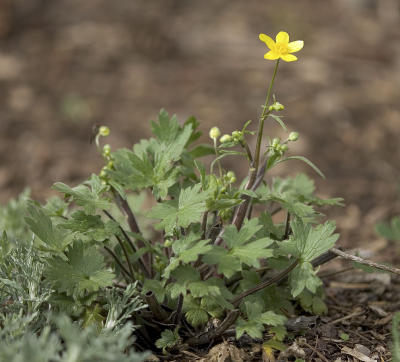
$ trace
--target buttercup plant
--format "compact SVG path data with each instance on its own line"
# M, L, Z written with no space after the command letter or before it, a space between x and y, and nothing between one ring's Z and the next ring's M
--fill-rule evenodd
M195 144L201 134L198 130L199 122L192 116L182 124L162 109L156 121L151 122L153 136L134 145L132 149L119 149L114 152L109 144L100 145L101 137L107 137L111 130L104 126L96 129L95 143L105 162L105 167L75 188L58 181L53 188L64 195L64 199L51 199L44 207L32 201L23 204L27 211L26 224L35 237L30 247L34 248L48 295L37 308L46 308L67 314L85 327L90 325L101 333L112 328L124 328L125 321L135 326L135 346L139 351L152 349L155 353L176 354L186 346L208 345L232 330L238 339L246 333L253 338L261 338L267 330L273 341L282 341L286 335L285 324L287 318L305 311L320 315L326 311L322 283L316 273L316 268L342 252L334 248L337 238L334 221L319 222L319 207L341 205L341 198L322 199L314 195L315 186L312 180L302 173L294 177L266 179L269 170L285 161L302 160L321 176L322 172L303 156L288 156L291 142L297 141L299 134L291 131L285 141L273 136L263 147L265 121L274 120L288 133L283 117L274 113L284 111L284 106L274 98L271 103L272 91L280 60L291 62L298 59L292 54L302 49L303 41L290 42L287 32L279 32L275 41L261 33L260 38L271 50L263 56L268 60L276 60L256 131L249 131L250 120L242 128L224 136L216 126L208 132L213 144ZM232 170L224 170L222 160L229 155L248 165L248 175L240 183ZM209 155L214 157L208 173L199 158ZM152 197L151 209L141 210L141 201ZM256 136L255 150L251 149L247 138ZM6 234L0 245L9 254ZM274 216L279 213L284 222ZM213 172L216 163L219 171Z
M191 117L182 125L163 110L152 124L153 138L141 141L131 149L120 149L112 153L110 145L100 146L100 138L108 135L110 131L105 125L97 129L96 144L106 163L99 175L92 175L89 180L74 188L58 182L53 187L64 194L66 203L61 202L58 210L29 203L27 222L37 239L37 246L47 260L44 274L48 284L54 291L53 299L60 310L73 303L75 316L96 315L92 320L101 330L106 322L103 311L107 304L103 290L110 288L126 289L136 282L136 294L148 307L130 316L133 323L141 326L137 331L137 345L142 349L159 349L166 353L177 351L182 343L191 346L207 344L221 337L228 330L234 328L238 339L245 333L254 338L261 338L264 331L269 330L275 339L282 340L285 334L285 322L288 315L294 315L299 306L309 312L320 314L325 312L322 284L313 268L324 262L323 257L338 239L334 223L329 221L315 226L320 215L315 208L326 205L340 205L341 199L321 199L313 195L314 182L302 174L286 179L276 178L267 183L265 177L267 172L280 163L293 159L303 160L322 176L322 172L308 160L299 156L284 156L289 150L289 142L297 141L298 133L291 132L285 142L276 137L262 150L264 122L268 119L274 120L287 131L281 116L275 115L285 107L274 98L269 104L280 59L290 62L298 59L292 54L303 47L303 41L289 42L288 33L280 32L275 41L262 33L259 38L271 49L264 57L276 61L256 132L249 131L250 120L241 129L222 136L217 126L208 132L213 145L193 145L200 136L197 119ZM239 185L233 171L224 169L221 162L226 156L237 157L248 163L249 174ZM140 212L136 204L139 195L145 191L154 196L155 205L148 212ZM209 174L198 158L206 155L215 155ZM286 222L276 222L272 216L280 210L286 215ZM251 150L247 138L257 136L255 150ZM218 166L218 174L212 173L215 162ZM256 214L253 209L262 210Z

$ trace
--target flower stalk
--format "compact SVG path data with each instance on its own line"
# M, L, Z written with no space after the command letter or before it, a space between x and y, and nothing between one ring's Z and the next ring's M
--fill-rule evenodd
M255 168L254 173L257 174L260 158L261 144L263 132L264 124L264 122L270 112L268 108L268 106L273 86L276 76L279 64L279 59L278 59L275 64L273 75L269 84L265 102L264 104L262 113L259 120L259 126L258 130L256 147L253 167Z
M279 64L279 59L277 59L274 69L273 73L268 89L265 101L262 112L259 119L259 125L257 135L256 147L253 161L250 168L249 175L249 179L246 186L246 190L252 189L256 179L260 162L261 146L264 124L265 120L268 116L270 112L268 106L270 99ZM242 225L248 209L251 197L246 195L244 198L245 201L237 208L233 221L233 224L237 227L238 231Z

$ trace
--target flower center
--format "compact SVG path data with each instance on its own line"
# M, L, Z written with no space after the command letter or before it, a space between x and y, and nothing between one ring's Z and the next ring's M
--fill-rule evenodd
M283 43L276 43L276 46L275 51L281 54L289 53L288 52L288 48L287 44Z

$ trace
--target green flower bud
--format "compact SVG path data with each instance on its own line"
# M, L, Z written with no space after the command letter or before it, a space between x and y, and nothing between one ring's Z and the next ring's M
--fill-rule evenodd
M280 138L277 137L273 139L271 145L272 147L276 148L280 143Z
M164 245L165 247L169 247L172 246L173 240L171 239L167 239L166 241L165 239Z
M160 261L159 259L154 261L154 265L156 270L161 271L166 267L165 263L161 260Z
M286 144L280 146L280 151L282 152L286 152L289 148Z
M277 102L273 102L275 103L270 106L269 107L269 111L280 111L284 109L284 107L281 103Z
M104 137L109 135L110 133L110 129L106 126L101 126L99 129L98 133L100 134L98 135L104 136Z
M229 221L231 218L233 214L233 213L232 209L223 209L225 210L221 210L219 213L220 216L223 221Z
M219 141L222 143L224 143L231 142L232 140L232 136L228 134L226 134L222 136Z
M235 142L239 142L243 140L243 133L240 131L233 131L232 134L233 139Z
M112 169L114 165L113 162L114 161L110 161L108 162L106 167L108 168L106 169Z
M236 182L236 177L234 172L233 171L229 171L228 173L227 171L226 178L228 182L228 183L232 183Z
M107 175L107 173L105 167L103 167L99 174L100 179L101 178L105 178Z
M111 150L111 146L108 144L107 144L103 146L103 154L106 156L110 155Z
M299 133L297 132L291 132L289 135L288 140L291 141L297 141L299 137Z
M221 134L221 133L218 127L214 127L210 129L209 134L210 138L214 140L216 140Z

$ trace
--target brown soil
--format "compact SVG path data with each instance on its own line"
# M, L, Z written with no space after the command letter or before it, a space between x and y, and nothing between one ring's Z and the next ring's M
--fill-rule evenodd
M374 223L400 213L398 190L400 176L398 139L400 128L400 6L397 0L315 1L310 0L250 2L231 0L188 1L178 0L121 0L113 2L108 0L2 0L0 4L0 192L0 201L4 202L29 186L34 198L42 200L52 194L50 187L56 180L76 185L101 167L101 159L89 141L92 124L106 124L113 130L108 141L115 148L130 145L149 134L149 121L162 106L182 119L193 114L203 121L202 128L206 135L210 126L218 125L225 133L237 129L248 119L256 120L265 95L266 83L272 72L272 64L262 59L266 49L258 39L259 32L274 34L283 29L306 42L298 62L281 64L274 92L285 107L285 119L291 130L299 131L301 136L292 152L308 157L322 169L328 179L316 181L321 194L344 197L347 205L344 209L329 211L329 216L336 218L341 236L339 243L348 248L359 247L374 260L398 262L400 253L374 234ZM360 303L357 288L331 294L333 302L329 317L333 320L352 313L360 304L367 312L339 326L344 331L351 327L363 338L352 332L346 345L352 348L358 343L366 345L372 351L380 342L387 352L388 325L375 325L376 313L368 308L370 300L382 302L388 313L399 307L392 303L399 295L396 284L390 284L385 293L377 295L371 291L362 291L368 298ZM322 332L308 344L326 352L336 344L332 357L345 343L325 341ZM290 175L303 170L313 176L312 171L298 162L276 169L275 175ZM275 124L268 124L265 132L271 136L284 135ZM244 171L228 160L225 166L243 175ZM385 337L381 342L365 330L369 329ZM337 341L337 335L325 337Z

